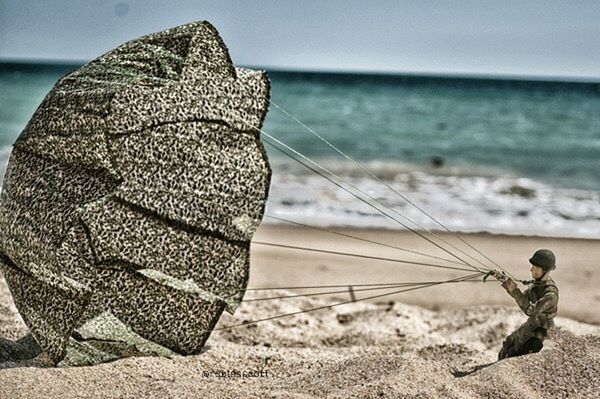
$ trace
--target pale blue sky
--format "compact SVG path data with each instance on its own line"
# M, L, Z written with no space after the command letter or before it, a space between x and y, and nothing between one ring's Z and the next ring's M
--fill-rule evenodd
M511 0L417 1L299 0L211 1L189 0L180 1L64 0L41 1L25 0L0 0L0 59L42 59L87 61L128 40L145 34L188 22L206 19L213 23L224 37L236 64L292 69L413 72L421 73L520 75L600 78L600 1Z

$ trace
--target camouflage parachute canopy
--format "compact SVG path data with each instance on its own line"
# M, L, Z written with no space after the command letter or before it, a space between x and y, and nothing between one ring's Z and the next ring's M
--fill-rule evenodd
M215 28L205 21L181 26L133 40L105 54L57 81L13 146L0 197L0 266L20 313L41 349L55 362L83 356L84 362L112 359L122 355L118 348L163 353L199 353L223 310L234 311L243 296L249 273L249 243L264 213L271 172L259 133L268 108L269 82L265 73L233 67L226 47ZM109 347L108 342L120 343Z

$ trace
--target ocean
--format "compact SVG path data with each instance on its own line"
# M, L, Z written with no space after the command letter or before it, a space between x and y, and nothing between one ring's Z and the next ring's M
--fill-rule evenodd
M262 130L332 171L350 185L362 191L402 216L409 226L419 229L440 229L436 222L366 173L363 167L451 230L465 232L486 231L496 233L600 238L600 114L600 82L554 81L500 78L269 71L272 86L271 101L330 142L362 166L342 157L295 120L272 105ZM271 147L267 146L274 173L267 208L268 215L311 225L404 228L365 203ZM45 95L59 78L80 65L68 65L0 63L0 174L4 172L11 146ZM267 217L265 223L281 223Z

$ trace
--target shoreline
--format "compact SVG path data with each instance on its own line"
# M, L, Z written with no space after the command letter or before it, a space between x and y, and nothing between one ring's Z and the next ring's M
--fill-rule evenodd
M427 231L439 235L451 235L470 236L488 236L500 238L523 238L527 239L532 238L566 240L585 240L598 242L600 245L600 236L596 237L572 235L549 234L545 235L538 232L526 233L517 231L513 232L509 231L476 230L468 231L453 231L450 233L444 230L440 230L435 228L432 228ZM362 227L351 224L334 224L321 226L316 224L310 225L320 229L326 229L340 231L377 231L395 233L404 233L415 234L406 229L403 229L392 226L388 227L384 226L374 226ZM289 226L295 229L289 223L281 222L275 222L263 221L259 229L269 229L272 227L285 227ZM310 226L309 222L300 222ZM422 233L422 230L416 230ZM297 228L305 228L300 226ZM307 226L306 229L311 230Z

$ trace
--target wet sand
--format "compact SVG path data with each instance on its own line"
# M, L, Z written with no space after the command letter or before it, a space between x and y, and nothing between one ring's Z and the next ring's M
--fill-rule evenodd
M374 397L400 398L437 397L462 398L500 398L595 397L600 389L600 316L598 312L600 273L597 263L600 253L599 241L472 234L463 238L520 278L528 278L528 257L538 248L551 248L557 255L559 269L552 274L560 290L560 305L556 328L541 353L495 362L503 338L526 319L511 299L494 281L446 284L364 302L351 303L232 329L214 331L202 355L174 358L131 358L91 367L61 368L24 367L17 363L0 363L0 398L88 398L243 397L321 398ZM275 287L304 285L390 283L412 281L438 281L463 276L466 272L253 245L250 287ZM279 226L263 226L254 240L423 262L427 258L309 230ZM245 302L234 316L223 315L218 328L270 316L336 304L351 299L343 287L344 293L319 297ZM353 229L345 232L442 257L450 256L412 233ZM17 314L3 280L0 280L0 337L15 340L28 332ZM246 298L292 295L300 290L248 291ZM376 294L380 291L357 292L356 299Z

